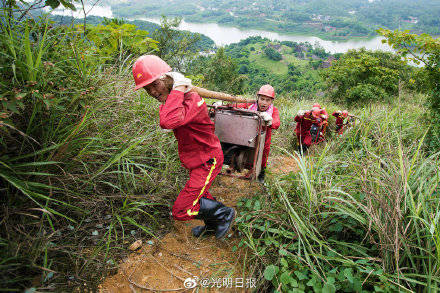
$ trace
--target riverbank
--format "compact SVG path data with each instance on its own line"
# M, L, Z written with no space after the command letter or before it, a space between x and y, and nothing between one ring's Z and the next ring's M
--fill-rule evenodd
M358 49L364 47L369 50L375 50L392 51L392 49L386 44L381 43L383 38L378 36L371 38L360 38L352 40L342 41L343 40L333 41L325 40L319 37L307 35L294 34L293 32L290 34L281 34L269 31L254 29L249 29L245 30L230 26L222 25L215 23L204 23L188 22L183 19L178 27L180 30L184 30L205 35L213 40L217 46L222 46L229 45L233 43L237 43L244 39L254 36L260 36L271 40L282 41L289 41L301 43L308 42L313 45L318 44L328 52L333 54L346 52L351 49ZM147 18L143 17L138 19L155 23L160 23L161 19L159 18ZM133 21L135 18L131 18Z
M208 24L215 23L222 26L244 30L260 30L280 34L302 36L309 36L311 35L327 41L345 41L368 40L378 36L374 31L369 34L361 35L335 35L335 30L321 23L306 22L302 23L281 23L273 21L259 22L223 22L215 18L209 18L209 22L206 22L206 18L200 18L191 16L190 21L191 23L202 24ZM116 10L115 14L120 17L132 19L156 19L158 15L148 15L144 14L140 15L132 15L128 16L123 14L118 15ZM278 27L282 25L289 27L285 29ZM173 17L172 14L166 17ZM324 31L328 29L328 32Z

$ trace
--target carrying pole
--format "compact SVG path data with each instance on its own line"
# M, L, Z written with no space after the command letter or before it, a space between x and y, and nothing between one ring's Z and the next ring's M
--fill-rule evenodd
M197 92L201 97L215 99L229 102L244 103L253 103L256 101L252 99L248 99L241 97L232 96L232 95L220 92L213 91L198 87L194 86L191 91Z

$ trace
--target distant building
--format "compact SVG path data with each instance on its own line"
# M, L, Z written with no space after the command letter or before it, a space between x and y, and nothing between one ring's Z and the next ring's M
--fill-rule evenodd
M408 16L408 19L404 19L403 21L409 23L417 24L418 22L418 18L416 17Z

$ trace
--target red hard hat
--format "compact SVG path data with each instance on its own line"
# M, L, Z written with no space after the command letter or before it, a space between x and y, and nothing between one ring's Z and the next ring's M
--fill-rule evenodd
M136 60L133 66L133 76L136 84L135 91L151 83L165 73L171 71L171 67L167 63L157 56L153 55L143 55Z
M267 96L274 99L275 97L275 93L274 89L271 85L267 84L261 87L257 94Z
M320 117L321 113L321 109L317 107L313 107L312 110L312 115L316 118Z
M322 106L318 103L314 103L312 107L322 108L320 107Z
M343 111L342 112L342 116L344 117L348 117L348 112L349 111L345 110Z

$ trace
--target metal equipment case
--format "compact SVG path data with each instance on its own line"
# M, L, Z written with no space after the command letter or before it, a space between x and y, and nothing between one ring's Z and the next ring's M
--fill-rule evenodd
M263 120L258 112L250 110L224 106L208 106L210 109L210 115L215 124L215 133L220 140L225 160L224 165L230 166L226 171L222 171L222 174L252 180L256 180L261 171L261 164L265 141L266 133ZM243 175L236 175L245 169L249 170Z

